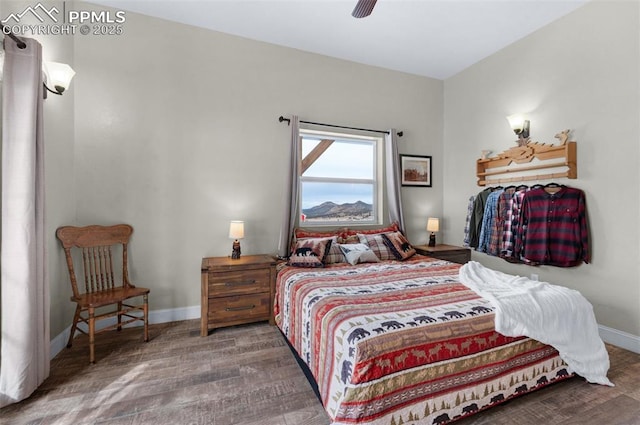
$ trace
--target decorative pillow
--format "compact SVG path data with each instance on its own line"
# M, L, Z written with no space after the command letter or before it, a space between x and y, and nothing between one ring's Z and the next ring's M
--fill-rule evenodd
M343 253L338 244L337 236L331 237L331 243L328 251L323 259L323 263L326 264L345 263L346 261L345 257Z
M346 228L343 228L326 231L322 231L312 230L304 228L295 228L293 236L291 242L290 251L293 252L296 242L303 239L325 239L329 238L336 237L336 241L334 241L334 245L342 242L342 237L346 235ZM333 253L339 253L340 256L343 256L339 248L335 247L336 251ZM326 257L324 261L326 264Z
M347 229L345 228L338 229L327 231L319 231L311 230L300 228L294 228L294 237L297 239L322 238L329 238L333 236L341 237L345 233Z
M378 257L374 253L367 245L363 244L340 244L339 246L349 264L354 265L358 263L375 262L379 262Z
M345 234L345 237L355 235L357 234L370 235L401 231L397 222L394 222L386 227L381 228L361 230L347 229L344 230Z
M367 245L376 255L380 260L395 260L396 256L391 252L385 243L382 234L358 234L361 243Z
M417 253L416 251L404 236L399 232L393 232L391 233L382 234L382 237L386 246L388 247L393 254L397 260L405 260L410 257Z
M311 238L297 241L288 262L289 265L299 267L323 267L324 265L322 261L331 245L332 239L321 239Z

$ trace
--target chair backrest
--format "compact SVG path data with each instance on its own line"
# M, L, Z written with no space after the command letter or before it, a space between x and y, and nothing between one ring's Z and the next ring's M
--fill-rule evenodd
M81 293L78 286L72 252L72 248L81 250L84 279L84 293L92 293L113 288L117 286L129 286L127 258L127 247L133 228L125 223L111 226L104 226L94 225L82 227L64 226L57 229L56 236L61 242L64 249L74 298L78 298ZM116 279L113 266L114 262L112 247L122 245L122 280Z

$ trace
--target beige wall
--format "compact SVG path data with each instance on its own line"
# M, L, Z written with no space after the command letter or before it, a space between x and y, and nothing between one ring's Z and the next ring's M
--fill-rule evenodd
M426 240L426 216L442 214L442 126L443 82L325 57L134 14L127 13L124 36L76 36L74 54L75 135L73 148L65 153L74 156L78 224L128 222L135 227L131 253L133 262L132 277L137 285L151 287L151 310L197 306L200 302L200 263L203 256L229 256L232 241L227 238L229 221L242 218L246 223L246 237L242 242L243 254L276 253L281 219L286 203L283 198L286 179L289 129L276 118L294 113L307 120L380 129L393 127L404 130L400 152L434 156L434 188L428 189L405 188L405 208L409 234L419 242ZM54 323L53 335L69 324L68 320ZM70 321L72 311L70 305L65 311ZM83 8L100 7L80 3Z
M483 149L491 149L497 153L513 146L514 136L504 116L518 112L528 112L531 120L532 140L549 143L558 142L552 137L562 129L571 128L578 147L578 179L561 181L586 192L592 242L593 263L569 269L512 265L502 260L474 253L473 259L499 270L527 276L538 272L540 279L578 289L592 302L599 324L640 336L640 264L639 151L638 135L640 130L639 77L639 6L637 2L595 1L587 5L445 81L445 109L444 134L445 175L444 215L447 220L445 235L448 242L461 244L468 196L481 190L475 183L475 162Z

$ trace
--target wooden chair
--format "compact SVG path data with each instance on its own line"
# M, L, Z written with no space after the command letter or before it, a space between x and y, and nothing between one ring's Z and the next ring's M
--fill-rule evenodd
M144 341L148 342L148 299L149 289L135 287L129 280L128 273L127 248L133 228L126 224L103 226L94 225L83 227L64 226L57 229L56 235L64 248L73 295L69 298L77 305L67 346L71 348L76 329L89 336L90 354L90 362L94 364L94 338L96 334L115 329L120 331L124 325L137 321L144 322ZM74 253L81 253L84 278L84 292L78 286L74 262ZM117 323L96 331L96 321L117 316ZM121 274L114 266L112 251L120 251L119 244L122 251L122 269ZM96 314L96 309L116 304L117 310ZM142 304L124 304L133 297L142 297ZM88 333L77 326L81 320L88 326ZM130 314L136 311L142 311L142 316ZM77 262L80 263L80 255L77 255Z

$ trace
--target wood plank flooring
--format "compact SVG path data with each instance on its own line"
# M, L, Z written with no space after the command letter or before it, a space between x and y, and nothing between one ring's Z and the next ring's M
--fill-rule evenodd
M329 425L329 420L278 330L264 323L220 329L203 338L199 336L199 320L150 325L150 342L144 344L140 327L102 334L97 337L96 364L88 365L87 336L77 337L71 349L64 349L52 362L51 375L29 399L0 410L0 423L21 425L72 424L235 425ZM455 425L601 425L640 425L640 355L608 345L612 366L608 377L617 385L613 388L589 384L580 378L570 379L460 421Z

